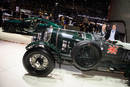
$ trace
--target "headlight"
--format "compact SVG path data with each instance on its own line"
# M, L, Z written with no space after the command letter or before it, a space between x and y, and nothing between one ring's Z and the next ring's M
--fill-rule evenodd
M41 33L37 33L37 34L33 36L32 41L33 42L42 40L42 34Z
M31 42L37 41L36 40L36 38L38 37L34 36L33 35Z
M43 39L40 37L43 35L40 33L37 34L37 39L39 40Z

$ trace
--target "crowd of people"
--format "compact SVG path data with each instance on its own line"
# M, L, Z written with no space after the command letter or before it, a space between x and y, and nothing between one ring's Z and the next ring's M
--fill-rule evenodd
M79 28L78 30L89 33L100 33L105 39L110 41L119 40L120 38L119 32L117 30L116 24L115 24L111 26L107 26L109 25L103 21L102 20L102 24L100 20L100 24L97 20L92 21L86 17L82 17L76 16L71 17L63 15L58 14L56 15L52 14L54 13L46 13L48 12L42 13L44 12L39 11L38 15L34 15L41 18L47 19L58 24L63 26L65 30L66 29L72 29L68 26L75 26L75 30L77 26ZM10 12L12 16L11 18L16 18L20 20L24 18L27 18L32 16L32 13L31 15L27 15L23 12L19 12L14 11ZM4 12L3 11L1 7L0 10L0 27L2 24L3 19L1 18L4 16L2 16Z

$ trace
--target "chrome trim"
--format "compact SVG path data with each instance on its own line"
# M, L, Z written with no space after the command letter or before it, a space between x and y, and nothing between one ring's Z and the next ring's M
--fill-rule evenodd
M56 48L57 46L58 40L59 32L61 29L59 27L56 35Z

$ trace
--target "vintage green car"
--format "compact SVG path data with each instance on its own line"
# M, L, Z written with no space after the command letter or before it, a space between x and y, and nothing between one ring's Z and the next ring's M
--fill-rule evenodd
M45 28L51 25L52 26L58 28L64 28L60 25L57 25L57 24L46 19L37 17L32 17L30 18L26 18L22 20L14 19L7 20L5 21L4 22L2 26L3 31L7 32L16 33L21 33L30 35L34 35L35 33L42 32L44 28Z
M51 73L54 68L56 63L58 63L60 67L62 63L63 64L68 63L69 65L73 65L77 68L82 71L93 70L93 69L97 70L115 72L127 72L130 70L128 66L129 66L130 62L130 50L127 46L130 44L124 45L122 41L116 41L112 43L105 41L102 36L99 35L95 33L88 33L71 30L62 29L60 28L56 28L51 26L47 28L42 32L37 34L38 35L33 36L33 39L31 43L27 45L26 50L27 50L23 57L23 64L25 68L31 75L42 76L46 76Z

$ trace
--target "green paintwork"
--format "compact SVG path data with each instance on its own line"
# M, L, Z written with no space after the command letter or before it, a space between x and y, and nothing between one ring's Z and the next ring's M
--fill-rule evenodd
M59 28L63 28L63 26L59 25L57 25L57 24L46 19L40 18L41 21L47 22L47 24L52 25L54 27Z
M53 25L51 26L58 28L64 28L60 25L57 25L57 24L46 19L37 17L32 17L30 18L26 18L23 20L38 20L42 22L43 21L44 22L43 25L45 23L49 26Z
M22 20L18 20L14 19L8 20L3 23L6 23L2 25L5 25L3 27L4 31L8 31L8 28L8 27L12 28L14 28L11 30L14 30L15 27L15 31L18 32L27 34L31 35L35 35L36 33L44 31L43 29L47 27L53 26L55 28L63 28L63 26L57 24L46 19L41 18L37 17L32 17L30 18L26 18ZM9 26L7 27L5 26ZM9 32L11 32L10 30ZM4 29L5 28L7 29Z
M33 42L31 43L26 46L26 49L30 49L36 47L41 47L46 46L53 50L54 51L59 54L60 52L54 45L47 42L39 41L35 41L37 42Z
M12 20L8 20L8 22L13 23L21 23L21 21L20 20L10 19Z

